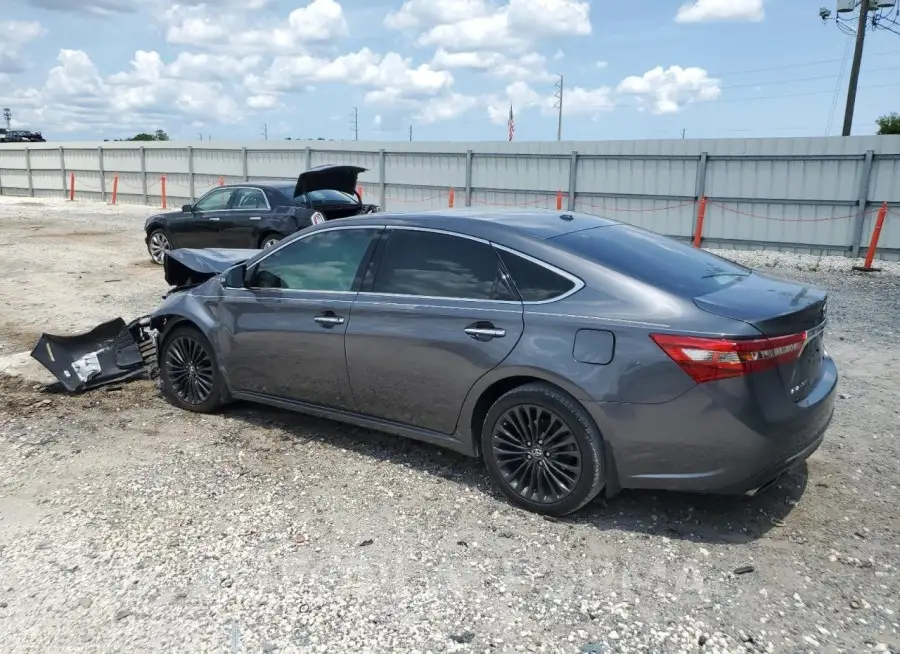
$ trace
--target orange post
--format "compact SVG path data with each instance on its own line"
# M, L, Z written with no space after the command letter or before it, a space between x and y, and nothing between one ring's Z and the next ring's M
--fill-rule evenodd
M69 200L74 202L75 196L75 172L70 173L69 188Z
M223 186L224 184L224 178L225 177L221 176L219 178L219 186Z
M160 180L161 184L161 200L162 208L165 209L167 208L167 190L166 186L167 182L166 175L162 175Z
M356 188L357 194L359 197L361 201L363 197L363 187L360 183Z
M694 248L699 248L701 244L703 233L703 227L705 218L707 203L707 199L705 195L700 199L693 242Z
M449 190L448 203L448 207L453 209L454 205L455 195L455 191L452 187Z
M562 194L561 190L558 190L556 197L556 210L561 210L562 208Z
M112 205L115 205L117 201L118 186L119 180L119 176L115 174L113 181L113 186L111 202Z
M862 268L856 268L857 270L872 271L872 264L888 209L888 205L885 201L880 208L877 215L875 226L873 230L864 265Z

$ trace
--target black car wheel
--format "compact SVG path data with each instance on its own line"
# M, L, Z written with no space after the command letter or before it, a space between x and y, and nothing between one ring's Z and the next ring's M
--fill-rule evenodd
M223 406L225 397L224 384L211 345L202 333L192 326L177 327L165 338L160 355L160 372L164 392L169 399L180 408L199 413L210 413Z
M583 407L567 394L548 384L534 383L516 388L502 396L490 409L483 424L481 438L482 451L488 471L494 482L512 502L534 512L557 516L569 514L581 508L597 496L604 485L604 463L602 439L592 419Z
M164 261L165 253L171 249L171 243L165 231L161 229L155 229L148 235L147 245L148 251L154 263L162 265Z

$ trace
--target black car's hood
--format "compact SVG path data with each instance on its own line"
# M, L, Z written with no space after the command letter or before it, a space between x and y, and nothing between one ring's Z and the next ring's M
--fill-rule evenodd
M259 254L260 250L250 249L178 249L167 251L164 260L164 270L166 282L171 286L180 287L199 284L216 275Z
M359 174L368 170L357 166L334 164L329 164L313 168L299 175L294 193L295 197L311 191L328 189L340 191L354 195Z

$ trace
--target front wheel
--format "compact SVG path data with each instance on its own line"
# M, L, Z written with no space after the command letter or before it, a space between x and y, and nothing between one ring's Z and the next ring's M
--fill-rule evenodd
M542 383L532 383L516 388L499 398L488 412L482 427L481 441L483 456L489 473L496 486L514 503L533 512L554 516L562 516L578 510L594 499L603 487L605 474L602 438L589 414L575 399L553 386Z
M171 244L165 231L161 229L154 229L149 236L147 243L148 251L153 262L161 266L164 261L165 253L171 249Z
M160 354L160 373L164 394L177 406L183 409L199 413L211 413L220 408L225 402L224 380L218 367L212 346L203 334L193 326L178 326L165 339Z

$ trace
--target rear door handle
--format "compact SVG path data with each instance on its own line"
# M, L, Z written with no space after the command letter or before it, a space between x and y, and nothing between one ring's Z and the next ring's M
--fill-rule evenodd
M209 220L212 221L218 221L221 219L217 217L210 217Z
M469 336L478 340L489 340L495 338L500 338L505 337L506 333L504 329L495 327L489 323L477 323L477 324L466 327L464 331Z

